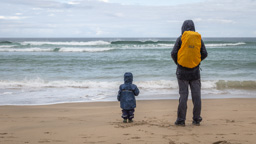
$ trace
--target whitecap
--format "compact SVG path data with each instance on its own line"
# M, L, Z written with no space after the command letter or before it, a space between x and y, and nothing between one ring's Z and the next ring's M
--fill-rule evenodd
M244 42L240 42L236 43L221 43L209 44L205 44L206 47L220 47L233 46L243 45L247 43Z
M20 43L23 45L65 45L80 46L96 45L108 45L112 43L105 41L96 41L80 42L76 41L66 42L58 42L42 41L27 41Z
M60 48L59 51L62 52L100 52L113 50L115 48Z

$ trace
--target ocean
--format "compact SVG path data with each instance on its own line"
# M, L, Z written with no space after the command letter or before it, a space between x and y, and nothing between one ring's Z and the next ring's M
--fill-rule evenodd
M133 83L137 85L141 92L136 100L175 99L179 98L177 81L175 73L176 71L176 65L172 60L170 54L175 42L176 38L0 38L0 105L38 105L77 102L116 101L119 85L123 83L123 76L125 72L132 72L134 76ZM208 52L208 57L201 64L202 99L217 98L256 98L256 38L203 38Z

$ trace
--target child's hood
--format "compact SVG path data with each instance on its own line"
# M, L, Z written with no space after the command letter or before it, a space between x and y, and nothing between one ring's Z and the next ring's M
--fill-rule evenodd
M133 76L131 72L126 72L124 75L124 80L125 84L132 84L133 78Z
M182 26L181 31L183 35L184 31L195 31L195 29L194 22L191 20L185 20Z

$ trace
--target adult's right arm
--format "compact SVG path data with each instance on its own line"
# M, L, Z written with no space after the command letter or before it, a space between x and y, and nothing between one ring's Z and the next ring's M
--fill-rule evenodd
M180 48L182 43L181 39L181 35L180 37L178 37L172 50L171 55L172 58L176 65L177 65L177 57L178 51Z

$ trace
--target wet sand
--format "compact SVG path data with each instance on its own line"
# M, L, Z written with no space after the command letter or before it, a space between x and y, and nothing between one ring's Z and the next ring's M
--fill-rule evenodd
M132 143L153 144L157 143L166 144L231 144L249 144L256 143L256 99L208 99L202 101L202 114L203 120L200 127L192 125L192 103L190 99L188 103L187 119L185 127L179 127L174 125L176 118L178 100L163 100L137 101L137 107L135 110L135 118L133 123L122 123L121 114L121 110L118 102L77 103L61 104L38 106L0 106L0 144L34 144L41 143L66 144L75 143L73 144L92 143L123 144Z

